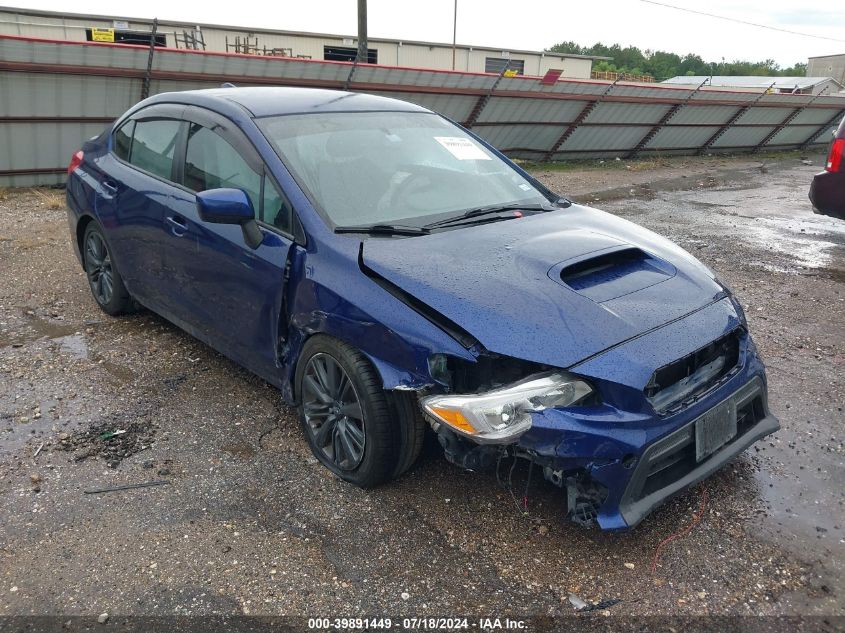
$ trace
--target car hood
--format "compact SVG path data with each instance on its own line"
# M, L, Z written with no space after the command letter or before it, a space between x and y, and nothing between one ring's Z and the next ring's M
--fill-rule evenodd
M591 208L575 205L567 209L410 238L370 238L363 243L362 264L469 333L488 351L558 367L568 367L606 349L689 314L725 296L725 290L705 266L672 242L632 223Z

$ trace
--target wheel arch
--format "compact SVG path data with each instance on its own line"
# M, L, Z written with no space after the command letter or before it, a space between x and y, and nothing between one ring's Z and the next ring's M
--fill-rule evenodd
M76 226L75 236L76 242L76 246L80 255L80 261L83 271L85 270L84 245L84 240L85 232L89 224L97 221L93 216L85 214L79 217Z
M298 386L296 382L297 369L302 359L301 353L306 343L315 337L322 336L351 346L365 357L379 376L384 391L416 391L432 384L430 378L417 371L405 369L375 353L371 346L361 347L361 340L354 337L344 336L340 332L329 328L298 333L295 337L296 341L291 340L287 377L285 385L289 390L289 394L285 394L292 404L299 404Z

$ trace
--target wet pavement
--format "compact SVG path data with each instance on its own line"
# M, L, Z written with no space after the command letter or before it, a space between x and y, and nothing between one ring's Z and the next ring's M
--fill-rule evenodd
M833 615L845 610L845 457L843 365L845 361L845 223L812 214L805 192L815 169L788 155L782 158L685 160L538 171L539 177L556 190L669 236L713 268L739 295L769 372L771 407L784 427L707 481L704 518L689 534L661 548L655 573L650 572L657 544L690 523L705 493L698 488L668 503L627 534L606 534L564 522L565 503L560 491L520 466L498 473L463 473L446 463L433 445L416 468L400 480L372 491L361 491L335 479L312 459L294 417L274 389L148 311L114 320L98 311L70 248L64 211L27 192L0 192L0 615L57 614L191 615L244 613L274 615L570 615L570 593L592 602L615 598L623 601L607 610L610 618L654 614ZM164 485L94 494L89 491L163 480Z

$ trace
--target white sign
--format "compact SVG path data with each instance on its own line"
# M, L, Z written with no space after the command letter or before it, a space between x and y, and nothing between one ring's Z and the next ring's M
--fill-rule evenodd
M467 138L461 137L434 137L438 142L456 158L460 160L491 160L491 157L486 154L483 149Z
M129 29L129 22L127 21L115 20L113 22L113 28L118 29Z

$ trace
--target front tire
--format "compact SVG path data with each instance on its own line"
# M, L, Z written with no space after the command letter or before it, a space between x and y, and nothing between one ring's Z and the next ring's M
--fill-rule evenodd
M320 462L339 477L363 488L373 487L389 479L393 473L398 461L399 438L392 421L391 409L381 385L379 376L366 357L351 346L326 336L316 335L308 340L304 346L297 365L296 378L300 421L311 449Z
M396 392L385 393L380 376L367 358L352 346L319 333L304 344L296 370L296 391L299 401L299 419L311 450L320 462L339 477L362 488L369 488L399 476L411 467L419 456L425 434L425 423L413 394Z
M135 306L114 263L112 255L101 229L95 222L90 222L86 228L83 237L83 259L86 276L93 296L99 307L109 315L115 316L132 312Z

